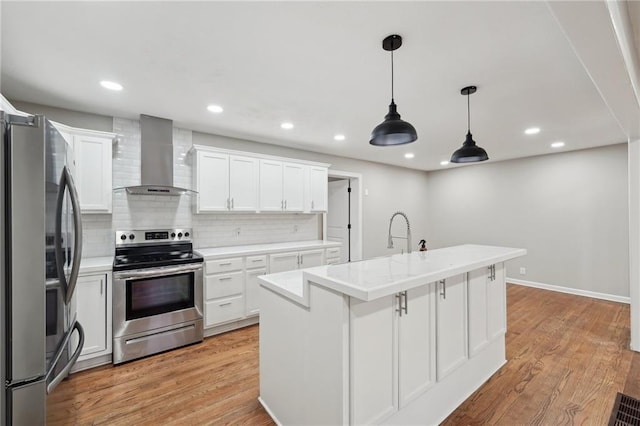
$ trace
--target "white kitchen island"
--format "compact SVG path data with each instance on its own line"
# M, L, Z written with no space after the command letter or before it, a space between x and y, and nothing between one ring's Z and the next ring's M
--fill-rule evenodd
M454 247L267 275L260 278L260 401L276 422L283 425L438 424L505 363L506 297L504 262L526 254L526 250L491 246L463 245Z

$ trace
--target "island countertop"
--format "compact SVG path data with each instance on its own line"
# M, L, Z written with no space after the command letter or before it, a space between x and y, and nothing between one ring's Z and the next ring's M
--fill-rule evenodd
M307 286L309 281L349 296L365 301L369 301L414 288L459 274L526 255L526 249L467 244L422 252L415 252L348 263L323 266L285 273L268 275L258 278L263 285L295 301L306 305L308 292Z

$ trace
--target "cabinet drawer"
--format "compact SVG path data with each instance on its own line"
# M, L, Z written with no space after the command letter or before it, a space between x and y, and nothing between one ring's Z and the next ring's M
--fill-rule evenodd
M210 299L234 295L243 293L243 272L239 271L226 274L207 275L205 279L205 285L206 289L205 296L207 300Z
M336 257L339 258L341 253L341 251L340 247L336 247L334 248L330 248L326 249L326 255L327 259Z
M249 269L261 267L265 267L266 265L266 255L262 255L260 256L248 256L246 259L246 268Z
M208 327L216 325L220 323L236 320L244 316L244 296L237 296L235 297L227 298L210 301L205 302L205 327Z
M205 273L209 274L221 272L226 272L240 270L243 268L242 258L230 258L228 259L220 259L207 261L205 265Z

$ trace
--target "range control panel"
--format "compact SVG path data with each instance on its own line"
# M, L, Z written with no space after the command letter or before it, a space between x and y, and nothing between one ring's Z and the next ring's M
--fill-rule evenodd
M116 232L116 245L141 244L156 244L179 241L192 242L192 229L188 228L183 228L181 229L165 229L143 230L119 231Z

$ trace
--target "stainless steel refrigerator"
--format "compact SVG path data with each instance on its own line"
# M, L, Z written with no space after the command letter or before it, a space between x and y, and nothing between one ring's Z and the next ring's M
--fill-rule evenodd
M78 275L82 249L82 233L80 209L72 175L73 167L73 149L49 120L42 116L22 116L10 115L0 111L0 127L2 146L0 153L0 247L2 251L0 255L0 346L1 401L0 424L36 425L45 423L47 395L65 378L80 354L84 340L84 333L76 318L72 300Z

